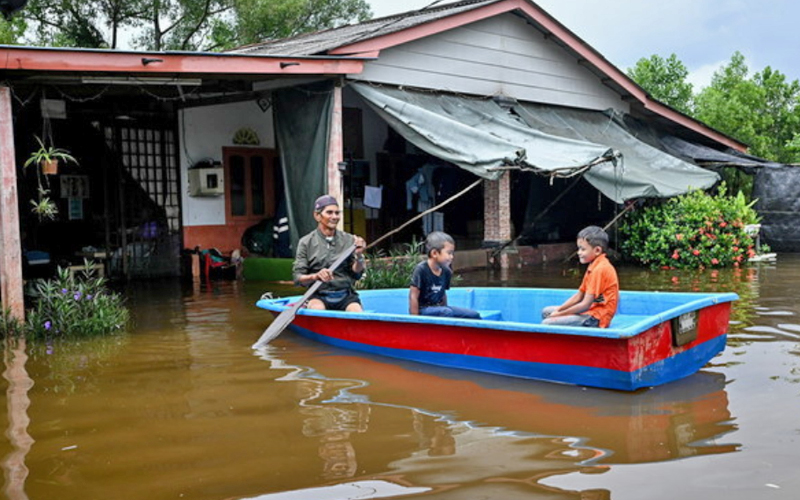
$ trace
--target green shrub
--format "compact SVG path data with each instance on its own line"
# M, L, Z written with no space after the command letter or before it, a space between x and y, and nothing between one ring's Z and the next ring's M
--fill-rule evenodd
M415 267L424 257L423 253L424 243L413 238L411 243L404 244L400 249L387 252L381 250L367 254L367 267L363 277L357 284L358 288L366 289L404 288L409 286L411 276Z
M754 237L745 233L745 226L759 222L759 217L752 207L756 201L748 203L741 191L735 196L727 196L724 182L714 196L698 190L632 213L620 228L621 250L626 257L652 268L691 268L696 269L738 266L747 262L749 257L755 255Z
M20 321L11 315L10 311L3 309L0 312L0 337L5 338L19 336L23 334L25 330L25 324Z
M67 269L59 268L55 279L40 281L35 286L37 298L34 306L27 315L26 335L32 338L78 337L106 334L123 329L129 321L129 312L124 305L120 295L108 290L105 278L95 277L87 261L87 270L75 279Z

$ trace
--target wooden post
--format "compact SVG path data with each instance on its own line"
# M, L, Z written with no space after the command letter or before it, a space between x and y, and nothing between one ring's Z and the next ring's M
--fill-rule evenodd
M342 97L342 83L340 79L335 85L333 91L333 106L329 134L329 142L327 168L327 179L328 189L327 193L333 196L339 203L340 208L344 210L344 204L342 184L342 177L338 164L344 160L343 152ZM343 216L340 220L338 229L343 230L344 219Z
M18 203L16 169L12 112L11 89L6 86L0 86L0 292L3 309L7 309L14 318L24 322L24 301L22 276L20 230Z

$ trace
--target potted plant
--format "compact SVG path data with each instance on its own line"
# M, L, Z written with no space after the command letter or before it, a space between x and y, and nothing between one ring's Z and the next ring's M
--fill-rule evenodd
M40 186L38 200L31 200L32 212L36 214L40 220L48 219L53 221L58 213L58 208L54 201L49 198L49 190L45 189Z
M38 150L32 152L24 164L25 167L34 164L39 165L43 173L47 175L57 174L58 170L59 161L63 161L67 162L71 161L77 164L77 160L65 150L51 146L46 146L44 142L37 136L35 137L40 146Z

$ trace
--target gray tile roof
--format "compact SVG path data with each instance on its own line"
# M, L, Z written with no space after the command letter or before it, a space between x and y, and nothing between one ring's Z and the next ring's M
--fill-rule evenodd
M495 3L501 0L465 0L458 2L412 11L372 20L353 25L348 25L289 38L259 43L232 49L228 53L255 55L305 56L322 55L338 47L404 30L416 26Z

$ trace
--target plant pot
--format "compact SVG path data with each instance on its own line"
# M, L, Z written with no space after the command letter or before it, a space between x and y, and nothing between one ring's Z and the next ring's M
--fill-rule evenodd
M50 160L42 160L40 163L41 170L43 174L48 175L54 175L58 173L59 161L58 159L54 159Z

